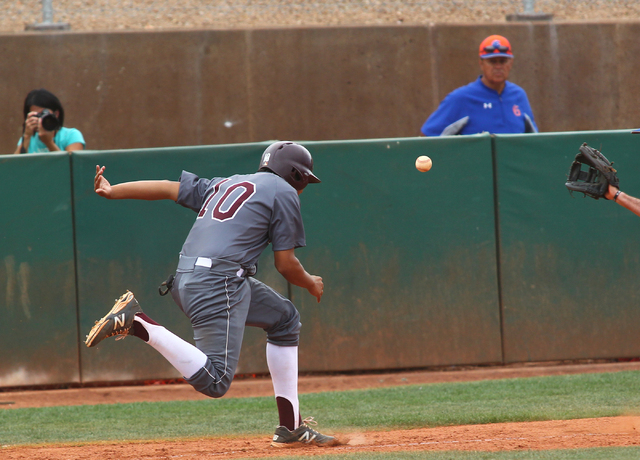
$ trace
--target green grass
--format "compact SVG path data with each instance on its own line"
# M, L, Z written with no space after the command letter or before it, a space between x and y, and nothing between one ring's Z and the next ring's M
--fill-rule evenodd
M498 380L458 383L420 385L364 390L300 395L303 416L312 415L320 422L319 428L336 432L522 421L572 419L640 413L640 371ZM105 440L129 440L189 438L246 434L270 435L277 424L277 413L273 397L228 399L104 405L56 407L0 410L0 445L72 442L91 442Z

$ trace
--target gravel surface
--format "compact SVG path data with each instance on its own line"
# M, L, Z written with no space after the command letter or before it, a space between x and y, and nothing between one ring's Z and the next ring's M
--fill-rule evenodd
M633 0L431 0L418 1L378 0L357 0L300 1L282 0L85 0L51 0L53 8L52 24L69 23L71 31L98 31L203 28L239 28L285 26L375 25L486 22L495 23L506 22L506 15L528 12L553 14L553 21L616 20L640 20L640 2ZM26 26L44 23L42 0L0 0L2 14L0 18L0 33L24 32Z

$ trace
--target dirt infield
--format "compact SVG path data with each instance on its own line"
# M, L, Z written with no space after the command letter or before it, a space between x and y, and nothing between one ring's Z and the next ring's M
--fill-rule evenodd
M95 459L150 460L176 458L191 460L217 458L266 458L287 455L301 455L308 456L332 454L337 456L357 452L466 450L485 451L566 449L640 445L640 417L615 417L564 421L490 424L447 427L337 435L347 442L343 445L330 448L304 447L285 450L272 448L264 437L216 438L199 440L159 442L109 443L64 446L26 447L11 447L0 450L3 459L10 460L36 459L40 460Z
M19 446L3 446L0 450L0 457L7 460L28 459L51 460L110 458L151 460L178 457L182 459L278 457L284 455L301 455L342 454L354 452L472 450L486 451L559 449L622 446L640 446L640 416L627 416L576 420L458 426L375 432L326 433L336 435L343 445L331 448L299 448L283 451L269 447L269 440L263 437L248 436L229 438L214 438L190 440L82 444L29 447ZM411 372L349 376L313 376L300 378L300 393L382 387L415 384L586 373L640 370L640 362L591 364L510 366L449 371ZM13 408L64 405L124 403L130 402L205 399L186 384L160 385L36 391L20 391L0 392L0 409L7 410ZM232 386L227 397L269 396L273 394L269 378L237 380Z

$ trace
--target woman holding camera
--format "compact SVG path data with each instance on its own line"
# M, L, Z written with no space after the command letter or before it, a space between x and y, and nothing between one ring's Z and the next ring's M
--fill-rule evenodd
M84 150L85 142L82 133L77 129L63 127L64 119L64 110L58 98L45 89L38 89L30 92L27 96L24 103L24 112L23 135L18 144L15 154L26 153L38 153L60 151Z

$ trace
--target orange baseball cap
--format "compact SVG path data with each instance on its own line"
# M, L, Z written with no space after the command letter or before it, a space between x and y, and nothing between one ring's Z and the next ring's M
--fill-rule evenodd
M513 55L510 43L505 37L498 35L491 35L482 41L479 48L479 54L480 58L485 59L496 57L502 57L513 58Z

